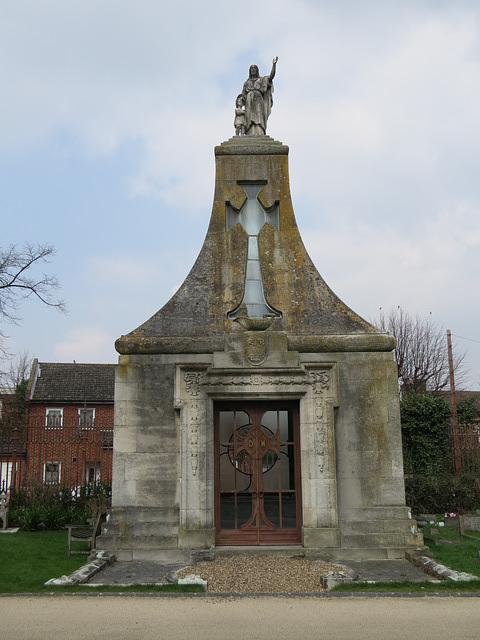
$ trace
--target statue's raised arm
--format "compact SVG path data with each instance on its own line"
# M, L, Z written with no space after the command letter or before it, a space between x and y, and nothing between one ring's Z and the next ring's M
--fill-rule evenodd
M245 124L244 135L251 136L265 135L267 122L269 116L273 105L273 79L275 75L278 57L274 57L272 65L272 68L269 76L260 77L258 65L250 65L249 77L243 86L242 94L245 106Z
M269 77L270 81L272 81L275 76L276 70L276 65L278 60L278 56L274 58L272 64L272 68Z

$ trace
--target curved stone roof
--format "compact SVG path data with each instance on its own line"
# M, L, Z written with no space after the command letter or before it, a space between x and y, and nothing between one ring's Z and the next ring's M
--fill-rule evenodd
M243 185L260 185L257 200L265 212L278 210L278 223L275 227L267 220L256 236L257 252L266 305L278 311L268 331L283 332L288 336L289 349L300 351L391 351L395 345L394 337L379 331L348 307L326 284L308 255L298 230L291 200L288 167L288 147L266 136L234 138L215 148L216 166L215 194L209 228L200 254L184 282L172 298L155 314L135 330L117 340L116 349L122 354L147 353L190 353L223 351L228 334L243 331L231 313L240 308L246 285L247 251L252 238L241 223L230 224L227 211L240 212L248 199ZM343 257L339 248L339 261Z

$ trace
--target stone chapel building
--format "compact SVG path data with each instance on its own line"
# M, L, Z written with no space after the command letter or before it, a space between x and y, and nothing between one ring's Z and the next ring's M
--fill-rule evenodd
M119 560L144 559L185 560L207 548L218 554L226 547L290 546L296 553L338 560L399 558L422 542L405 501L396 363L393 358L394 337L382 333L349 309L325 283L307 254L297 227L290 195L287 146L265 135L237 136L215 147L216 177L212 215L203 247L185 282L166 305L142 325L115 342L120 355L116 375L112 507L98 545L116 554Z

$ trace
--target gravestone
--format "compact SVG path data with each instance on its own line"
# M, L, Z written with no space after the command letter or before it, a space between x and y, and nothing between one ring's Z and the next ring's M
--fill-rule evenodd
M213 207L205 242L192 269L175 295L149 320L115 342L119 357L116 377L112 507L98 544L123 560L140 559L187 560L205 550L231 546L301 546L306 555L345 560L404 557L405 551L422 543L405 502L396 363L393 358L394 337L381 332L348 308L325 283L306 252L296 224L290 193L287 146L266 135L276 64L275 59L270 76L260 77L254 64L237 102L234 137L215 147L216 174Z

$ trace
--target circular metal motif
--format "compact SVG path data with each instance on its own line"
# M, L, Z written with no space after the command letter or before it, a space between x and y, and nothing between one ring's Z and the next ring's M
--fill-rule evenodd
M251 476L253 473L253 458L245 448L240 450L236 458L234 456L234 449L233 442L234 436L233 432L229 439L228 452L228 456L231 463L240 473ZM272 449L267 449L262 458L262 473L264 474L271 470L277 462L278 456ZM252 424L250 423L236 428L237 434L242 439L246 437L252 429ZM268 427L261 425L262 432L268 437L272 437L274 434ZM255 444L255 440L253 436L247 442L247 444L252 450Z

